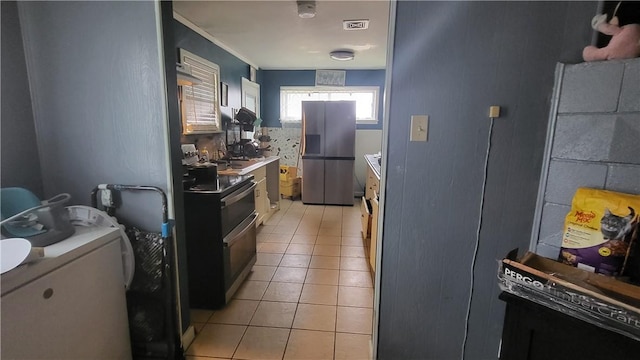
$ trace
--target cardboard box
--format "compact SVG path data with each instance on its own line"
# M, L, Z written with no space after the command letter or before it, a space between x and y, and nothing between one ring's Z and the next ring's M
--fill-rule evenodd
M298 167L281 165L280 168L280 177L279 175L280 180L285 181L298 178L297 177L297 168Z
M498 277L500 286L502 290L570 315L580 319L640 341L640 287L620 281L608 276L589 272L542 257L530 252L526 254L519 260L514 260L518 250L513 250L500 264Z

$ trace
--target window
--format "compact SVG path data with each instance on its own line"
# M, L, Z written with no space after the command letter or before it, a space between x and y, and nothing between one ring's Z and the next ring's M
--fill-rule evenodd
M209 61L191 53L183 49L180 49L180 55L181 63L185 68L190 70L191 75L201 80L201 84L185 86L181 86L181 107L183 130L185 134L214 132L219 130L220 118L219 95L218 85L220 80L220 70L219 66Z
M356 120L358 124L376 124L378 121L378 97L379 87L352 86L331 88L323 87L286 87L284 86L280 88L280 121L284 123L297 123L301 122L302 107L301 101L308 101L341 100L356 100Z
M241 105L246 108L254 112L255 112L257 118L260 118L260 85L247 79L243 77L241 80L242 97L241 101Z

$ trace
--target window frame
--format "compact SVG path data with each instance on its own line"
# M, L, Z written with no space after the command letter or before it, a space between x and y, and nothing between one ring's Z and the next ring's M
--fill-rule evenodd
M294 118L284 113L287 106L287 101L285 97L289 94L295 92L334 93L343 92L364 92L373 93L372 115L373 114L372 118L362 119L358 119L356 116L356 124L379 124L379 106L380 86L346 86L342 87L314 86L280 86L280 122L283 124L301 124L301 113L299 116L300 118ZM315 101L313 100L304 100L307 101Z
M179 49L179 53L180 63L188 69L191 75L201 80L203 84L185 85L181 86L179 93L180 95L180 106L183 134L214 133L220 131L221 116L220 101L220 67L216 64L206 59L192 53L184 49ZM198 114L197 107L201 109L203 106L210 107L213 120L208 120L198 119ZM211 93L210 99L193 101L194 94L199 92L202 94ZM189 111L188 106L193 106L192 112Z

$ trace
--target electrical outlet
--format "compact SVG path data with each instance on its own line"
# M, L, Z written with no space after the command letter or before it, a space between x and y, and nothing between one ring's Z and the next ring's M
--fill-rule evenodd
M101 202L104 208L105 207L113 207L114 204L112 191L108 189L103 189L105 190L101 190Z
M412 115L411 120L410 141L419 141L426 142L428 137L428 115Z

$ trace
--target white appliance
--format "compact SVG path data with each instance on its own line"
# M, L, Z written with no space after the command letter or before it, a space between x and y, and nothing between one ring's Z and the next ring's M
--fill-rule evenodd
M120 229L113 227L89 226L77 227L74 235L60 242L44 247L44 259L20 266L1 275L1 332L2 336L1 359L131 359L131 350L123 274Z
M135 270L135 255L130 240L126 234L124 225L119 224L116 218L110 216L105 212L92 207L80 205L75 205L66 207L69 214L70 223L77 227L106 227L119 229L124 283L125 289L129 289L132 282Z

